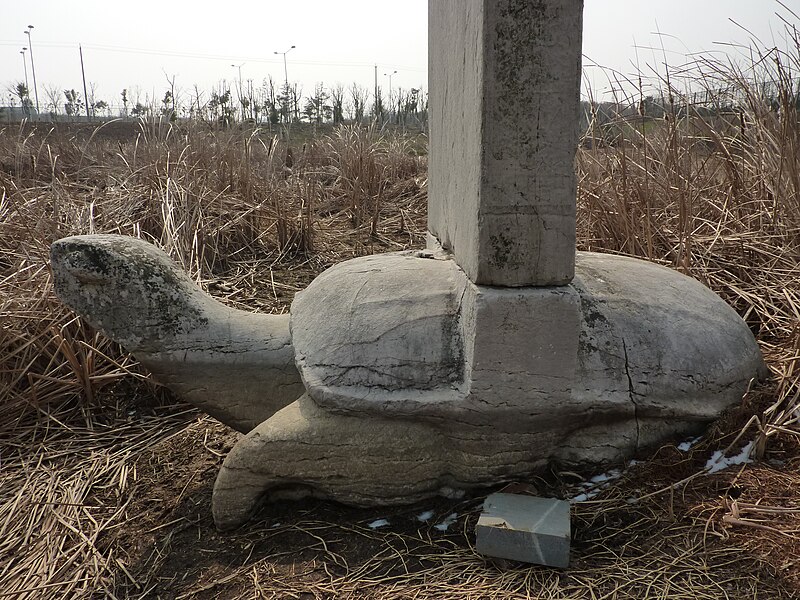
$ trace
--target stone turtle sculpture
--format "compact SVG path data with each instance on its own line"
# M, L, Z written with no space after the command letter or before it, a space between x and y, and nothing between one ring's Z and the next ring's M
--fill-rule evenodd
M217 526L224 530L244 523L263 498L315 496L357 505L402 503L534 473L552 460L568 464L601 464L627 459L640 449L697 432L740 398L751 380L765 373L762 357L748 327L728 305L699 282L664 267L624 257L578 252L575 279L566 287L500 288L473 284L451 258L443 251L401 252L354 259L329 268L293 300L289 328L285 316L256 315L224 307L201 292L168 257L144 241L118 236L78 236L54 242L51 254L57 294L88 321L130 350L165 384L216 417L246 433L226 458L214 488L213 512Z

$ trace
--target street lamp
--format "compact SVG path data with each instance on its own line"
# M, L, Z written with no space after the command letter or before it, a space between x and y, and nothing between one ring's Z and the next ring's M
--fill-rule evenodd
M392 77L393 75L399 73L397 72L399 71L395 70L390 73L386 74L383 75L389 77L389 98L391 104L392 88Z
M28 48L29 48L31 57L31 61L33 80L37 114L39 113L39 108L38 93L33 53L31 37L30 33L34 26L32 25L28 25L28 29L23 32L28 36L29 44Z
M275 55L283 55L285 74L285 86L284 90L285 96L285 117L288 123L288 72L286 55L293 49L297 46L293 45L284 52L273 51Z
M241 74L241 67L247 63L242 63L238 65L232 64L231 65L232 68L236 68L238 69L238 73L239 85L241 86L242 77Z
M26 53L27 47L23 47L20 53L23 57L24 70L25 78L25 85L28 92L29 94L29 84L27 70L27 66Z
M389 110L390 108L389 115L389 121L392 122L392 112L393 108L392 101L392 75L397 74L397 70L395 70L390 73L383 75L389 77Z
M242 82L241 67L245 64L244 62L238 65L232 63L231 66L233 68L238 68L238 92L242 113L241 118L243 122L245 118L245 111L243 95L242 88Z
M26 52L24 52L28 49L24 46L20 52L23 58L23 62L25 78L25 93L27 97L22 97L22 94L20 94L22 105L23 110L23 114L30 115L30 110L29 85L28 80L27 69Z
M285 72L285 84L288 89L288 73L286 55L293 49L297 47L293 44L289 49L284 52L275 51L273 54L278 55L282 54L283 56Z

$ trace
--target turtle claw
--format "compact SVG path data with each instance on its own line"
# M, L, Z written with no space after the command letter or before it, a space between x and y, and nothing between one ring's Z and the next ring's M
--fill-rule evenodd
M214 487L212 509L216 527L223 531L237 528L247 522L263 502L310 497L332 500L353 506L372 506L409 504L434 496L460 496L467 489L487 486L541 469L545 463L547 440L536 434L491 432L475 428L452 427L394 417L372 417L351 416L320 408L307 393L240 439L225 459Z
M213 495L213 514L216 526L221 530L233 529L245 523L264 500L286 498L319 497L357 506L385 505L412 502L435 494L435 490L451 483L444 460L443 440L435 429L423 423L378 418L367 420L322 410L305 394L300 399L281 410L239 440L226 458L215 483Z

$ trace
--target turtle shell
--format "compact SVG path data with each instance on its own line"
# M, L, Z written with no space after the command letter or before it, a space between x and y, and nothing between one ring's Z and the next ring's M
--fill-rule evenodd
M489 426L502 431L548 432L555 443L573 430L595 431L594 436L606 437L611 424L625 430L626 443L636 446L659 440L699 422L708 422L740 398L751 378L765 373L760 352L746 324L723 300L699 282L670 269L640 260L592 253L577 253L575 278L570 285L535 288L507 288L473 285L453 260L409 252L359 258L333 266L296 297L292 307L291 332L297 366L309 396L320 406L336 412L378 414L436 421L452 429Z
M297 365L309 395L321 405L355 408L372 406L384 411L389 405L437 402L463 397L464 377L463 334L460 321L460 304L467 281L454 261L436 258L431 252L392 253L358 258L335 265L320 275L303 291L297 294L291 308L291 331Z

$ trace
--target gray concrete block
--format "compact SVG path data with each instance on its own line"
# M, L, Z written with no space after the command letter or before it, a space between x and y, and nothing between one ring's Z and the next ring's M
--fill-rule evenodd
M562 568L569 566L570 535L570 507L567 501L512 494L497 493L488 496L484 504L484 511L479 518L476 528L476 548L478 552L487 556Z

